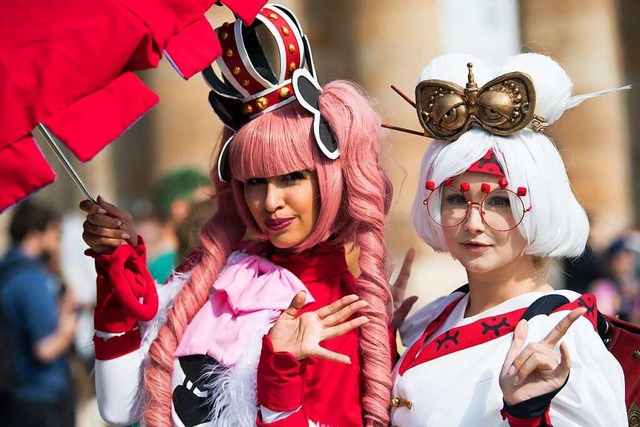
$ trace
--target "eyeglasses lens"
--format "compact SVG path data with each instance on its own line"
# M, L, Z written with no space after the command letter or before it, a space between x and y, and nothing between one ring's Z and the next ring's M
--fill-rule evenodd
M522 220L525 212L523 201L518 195L509 190L498 189L486 194L480 203L468 202L464 193L453 187L443 186L432 192L427 200L427 208L430 218L435 222L444 227L451 227L456 226L464 222L473 206L478 206L483 220L487 226L497 231L508 231L517 227Z

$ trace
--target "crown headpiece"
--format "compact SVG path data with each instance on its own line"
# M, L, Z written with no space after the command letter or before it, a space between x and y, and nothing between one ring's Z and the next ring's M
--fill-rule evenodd
M303 33L300 25L294 14L284 7L272 4L264 6L251 26L245 26L241 20L224 24L216 30L223 50L222 55L216 62L221 75L217 74L211 66L203 71L203 76L212 90L209 95L209 101L214 111L227 127L235 132L243 125L253 119L296 101L314 116L313 127L315 138L322 153L330 159L336 159L339 155L338 144L328 124L321 115L318 104L321 88L317 81L311 52L307 37ZM275 42L275 47L279 57L279 66L277 74L272 68L267 57L267 53L259 40L257 32L261 27L266 29ZM226 181L230 180L227 157L233 136L223 144L218 161L218 174L221 180Z

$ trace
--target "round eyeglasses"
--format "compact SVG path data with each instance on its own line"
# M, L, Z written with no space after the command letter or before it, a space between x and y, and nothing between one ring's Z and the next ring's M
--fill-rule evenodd
M465 221L472 207L478 207L483 222L490 228L496 231L509 231L517 227L522 221L526 212L530 211L532 207L525 208L522 198L517 194L507 189L498 188L484 195L480 202L468 201L463 192L455 187L445 185L435 188L425 201L429 217L436 223L444 227L453 227L459 225Z

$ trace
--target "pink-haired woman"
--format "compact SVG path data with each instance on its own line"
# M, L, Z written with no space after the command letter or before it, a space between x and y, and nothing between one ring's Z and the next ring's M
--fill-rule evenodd
M326 425L341 426L388 425L392 355L388 313L390 297L385 271L384 224L393 189L380 163L380 121L367 99L351 84L338 80L316 90L312 74L304 74L274 85L275 99L265 95L259 106L244 98L243 112L285 99L293 91L292 101L244 120L240 125L219 108L221 81L214 82L211 103L227 125L235 130L212 174L218 211L200 230L201 245L164 285L158 288L150 284L144 262L144 245L135 230L129 214L102 200L80 203L87 215L84 237L97 263L99 304L96 310L96 376L98 400L102 417L111 424L126 424L139 419L150 426L293 426ZM344 245L352 242L359 250L357 279L346 267ZM273 5L262 14L262 19L292 24L292 17ZM224 48L234 33L223 28L218 30ZM242 26L246 40L251 39L250 27ZM243 241L247 230L256 238ZM231 70L243 65L222 64ZM241 71L225 75L226 82ZM154 311L157 291L160 309ZM282 34L295 30L291 25ZM215 77L205 75L210 84Z

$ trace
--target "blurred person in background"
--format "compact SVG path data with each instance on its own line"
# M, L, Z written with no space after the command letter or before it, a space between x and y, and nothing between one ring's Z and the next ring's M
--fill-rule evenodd
M28 200L15 208L9 227L11 246L0 263L0 309L10 348L2 349L3 357L10 357L13 369L8 392L8 397L0 411L0 426L66 427L75 425L75 401L67 354L74 342L77 318L75 302L71 292L62 288L61 284L47 267L49 263L59 259L60 233L59 216L51 209Z
M623 320L635 323L640 323L640 282L636 274L637 253L630 247L626 237L616 239L605 252L605 275L595 280L590 286L590 292L596 295L600 311L611 316L616 316Z
M595 280L602 276L605 261L601 253L594 248L593 223L591 216L587 211L589 222L589 236L583 253L576 257L572 258L563 258L560 262L560 267L564 281L564 288L583 294L587 292L590 284Z
M210 218L214 215L216 206L215 200L209 197L204 200L194 201L189 215L179 226L177 230L178 242L178 259L181 261L185 260L188 256L200 243L200 229L206 222Z
M633 251L636 257L635 266L635 274L636 278L640 278L640 230L632 228L626 231L625 236L626 245L629 249Z
M210 185L209 177L205 174L192 168L182 168L170 172L163 176L153 187L151 196L152 212L145 220L148 229L156 230L155 238L149 251L148 266L152 277L159 283L164 283L176 267L180 264L179 251L180 242L179 231L184 221L191 217L193 204L206 196L206 190ZM154 220L157 227L152 227ZM140 234L145 238L145 234Z

